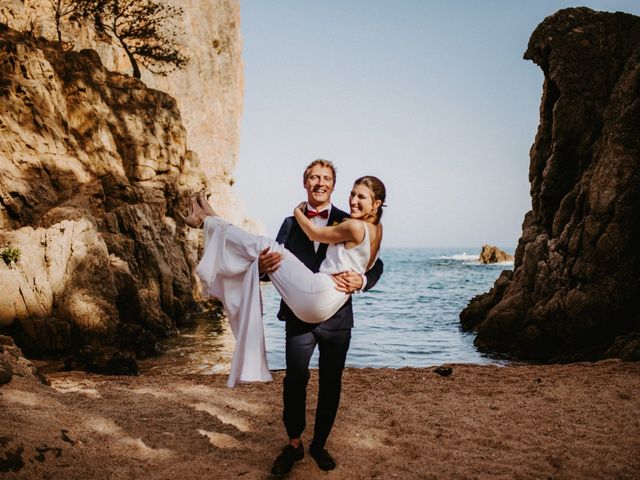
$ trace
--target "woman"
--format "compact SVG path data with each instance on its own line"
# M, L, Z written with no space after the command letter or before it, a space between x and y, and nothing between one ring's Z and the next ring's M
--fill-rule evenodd
M236 342L228 384L233 387L237 381L262 381L271 379L266 360L262 322L262 308L259 287L257 259L261 251L267 247L283 255L282 263L276 272L269 274L273 285L298 318L309 323L319 323L331 317L348 300L348 295L335 289L332 274L352 270L363 275L376 261L382 236L381 214L386 195L384 184L377 177L368 176L357 179L350 194L350 218L337 226L317 227L305 216L306 202L299 204L294 211L294 215L301 228L311 240L329 244L326 257L317 273L313 273L296 257L274 241L265 237L253 235L226 222L217 215L206 201L203 193L193 200L189 214L184 220L189 226L198 227L204 224L205 236L204 254L196 270L208 295L222 299Z

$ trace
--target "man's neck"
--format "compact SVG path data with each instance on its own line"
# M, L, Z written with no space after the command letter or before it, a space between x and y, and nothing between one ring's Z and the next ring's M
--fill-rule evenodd
M310 202L307 202L310 207L317 211L322 211L327 209L331 206L331 202L329 200L329 202L318 204L314 204Z

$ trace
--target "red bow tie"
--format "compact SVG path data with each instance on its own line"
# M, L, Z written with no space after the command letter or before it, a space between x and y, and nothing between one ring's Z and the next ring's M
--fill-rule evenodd
M308 218L312 218L316 216L320 216L322 218L327 219L329 215L329 209L318 212L319 211L312 211L307 209L305 213L306 217Z

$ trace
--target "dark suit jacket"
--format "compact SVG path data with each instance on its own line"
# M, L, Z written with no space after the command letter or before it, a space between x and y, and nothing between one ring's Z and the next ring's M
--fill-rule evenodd
M277 242L282 244L314 272L318 272L320 266L326 255L328 244L320 244L317 253L314 249L314 243L306 235L293 216L285 219L276 238ZM320 324L323 328L333 330L349 329L353 327L353 317L352 300L350 299L338 310L334 316ZM297 318L285 302L281 301L280 309L278 313L278 318L287 322L286 327L289 333L309 331L317 326L306 323ZM376 284L383 272L383 263L379 258L366 274L367 280L365 291L370 289ZM327 224L330 226L349 217L347 213L333 206Z

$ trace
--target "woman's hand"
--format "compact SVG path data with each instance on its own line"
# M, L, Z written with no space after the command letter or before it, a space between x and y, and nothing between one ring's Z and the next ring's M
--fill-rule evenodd
M350 241L361 242L364 235L364 227L363 222L355 220L349 220L334 226L320 226L316 225L305 215L304 211L307 206L307 202L301 202L294 210L294 216L298 224L306 235L310 240L328 244L340 243Z
M303 201L295 207L294 211L294 215L295 217L295 212L299 210L300 212L304 214L307 205L307 201Z
M309 234L305 229L303 225L306 223L311 224L305 214L305 210L308 202L302 202L294 208L293 215L298 223L303 229L308 236Z

